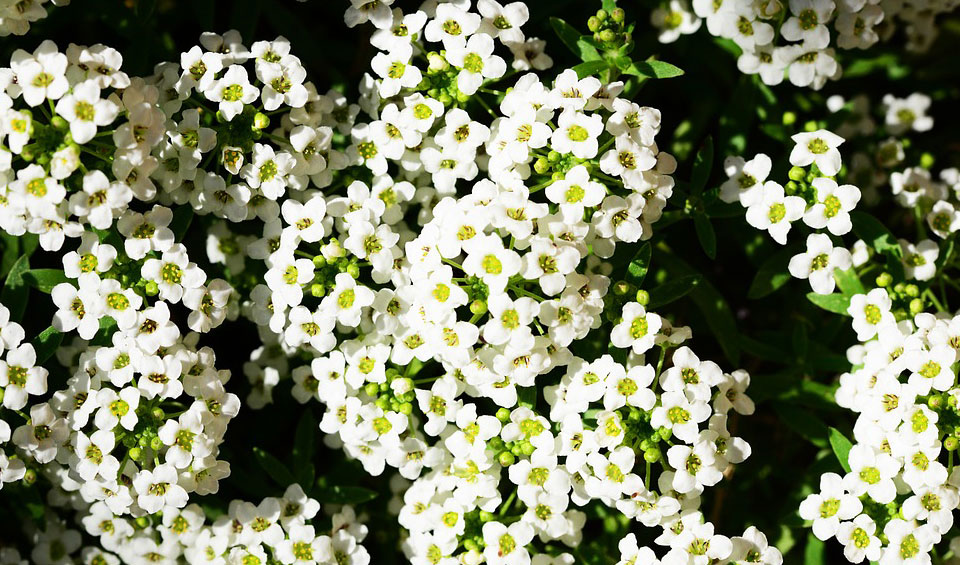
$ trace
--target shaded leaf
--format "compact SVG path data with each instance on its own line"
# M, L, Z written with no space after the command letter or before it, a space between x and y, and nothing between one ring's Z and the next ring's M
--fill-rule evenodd
M748 290L747 297L751 299L758 299L766 296L774 292L788 282L792 277L788 271L789 260L796 254L796 246L788 246L780 249L764 261L760 266Z
M651 257L652 249L649 242L645 242L640 248L628 265L626 279L632 284L638 287L641 286L649 269Z
M64 335L53 327L49 326L35 338L31 342L36 352L36 364L41 365L53 355L62 342Z
M716 246L717 244L715 231L710 221L706 216L697 214L694 218L694 224L697 237L707 256L713 260L716 256Z
M179 206L174 209L172 219L169 228L173 231L176 241L182 241L191 223L194 216L194 212L192 206Z
M585 41L582 41L580 32L561 19L556 17L551 17L550 20L551 25L563 44L583 61L598 61L601 57L596 48Z
M334 485L332 486L320 486L315 490L314 495L321 503L336 504L349 504L354 505L366 502L375 499L379 494L375 491L363 487Z
M827 447L828 427L822 420L807 409L794 405L781 402L775 402L775 409L783 423L792 430L814 445L821 448Z
M280 486L284 488L292 484L296 483L296 479L287 467L278 459L269 453L258 447L254 447L252 451L259 466Z
M29 289L22 277L23 273L29 270L29 260L28 256L24 255L15 263L8 274L3 288L0 292L0 300L10 311L11 320L16 321L21 321L27 305Z
M712 136L708 136L695 157L691 175L690 186L690 190L692 194L699 194L706 185L713 165L714 153L714 149Z
M648 78L660 78L658 79L678 77L684 74L683 70L669 63L662 61L652 60L646 61L634 61L632 65L623 71L625 74Z
M854 234L879 253L890 253L899 259L902 255L902 251L896 237L890 231L886 226L873 216L860 210L855 210L850 213Z
M703 280L700 275L687 275L678 277L650 290L649 291L649 302L647 306L647 310L654 310L675 301L693 291Z
M70 281L62 270L56 269L34 269L24 272L22 276L25 283L42 292L49 294L56 285Z
M866 289L861 282L854 268L846 270L834 269L834 276L840 290L844 296L849 298L857 294L862 294L866 293Z

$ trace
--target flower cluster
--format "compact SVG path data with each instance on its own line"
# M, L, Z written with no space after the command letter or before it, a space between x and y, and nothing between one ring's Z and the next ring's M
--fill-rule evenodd
M116 516L104 502L95 503L79 523L85 533L99 538L102 547L82 547L81 534L51 513L46 515L44 527L34 532L31 559L33 563L62 563L76 553L81 563L113 565L121 563L176 563L179 557L190 563L238 563L249 564L284 563L317 563L367 565L371 558L361 544L369 531L349 505L331 516L332 526L328 533L320 533L311 522L321 509L319 503L305 494L300 485L292 484L280 498L267 497L258 504L237 500L230 504L228 512L213 520L208 520L199 504L191 504L181 508L165 506L162 512L149 519ZM11 548L7 554L0 552L0 563L21 564L18 551Z
M844 169L838 148L845 138L822 129L793 135L788 187L777 191L784 222L802 218L806 225L822 232L807 235L807 250L791 259L788 271L796 278L808 278L814 291L810 301L848 317L859 343L847 351L851 370L840 376L835 396L837 404L858 414L851 444L837 452L845 473L823 473L818 490L806 497L798 509L801 517L811 522L813 533L819 540L838 539L849 562L931 563L931 553L953 527L953 511L960 506L960 476L953 465L953 452L957 449L958 395L955 367L959 359L958 318L947 312L930 287L945 266L946 248L925 236L925 226L941 240L948 240L953 230L951 182L957 171L944 169L941 182L932 181L927 167L907 169L925 177L926 183L905 180L906 172L891 172L903 164L909 133L931 130L934 121L926 113L931 99L919 93L903 99L888 95L880 108L884 123L879 125L872 119L868 100L864 96L848 103L836 96L827 101L831 111L844 119L838 130L849 139L866 136L880 138L869 153L855 153L850 169ZM868 244L859 239L849 249L839 241L846 233L870 234L862 228L869 215L852 222L850 212L861 197L860 189L833 180L838 175L864 180L866 198L875 203L885 197L908 209L920 239L916 244L886 234ZM735 197L747 206L747 221L760 228L756 219L773 219L773 205L751 219L751 211L765 199L756 193L771 169L771 160L762 154L747 162L739 158L730 159L730 179L724 187L729 202ZM882 269L873 288L860 278L877 268Z
M938 36L936 16L955 10L959 4L954 0L887 2L876 0L860 0L837 2L833 0L764 0L757 2L745 0L692 0L692 5L684 0L671 0L651 13L651 21L660 31L659 40L666 43L674 41L682 35L697 32L703 20L710 35L733 41L739 49L738 68L746 74L757 75L767 85L777 85L787 78L796 86L820 89L826 82L841 77L842 69L837 60L836 49L848 50L869 48L881 40L889 40L900 26L906 35L906 50L916 52L926 51Z
M640 276L627 281L612 259L647 248L674 188L675 158L657 147L661 112L629 100L624 85L567 69L549 76L543 41L523 35L527 7L488 0L425 3L413 12L355 0L344 16L349 26L372 22L375 54L355 104L338 91L318 91L284 37L245 45L237 32L207 33L177 61L159 64L150 78L131 78L121 71L121 54L105 46L69 46L65 54L47 40L32 53L17 50L8 69L1 69L0 227L10 236L34 237L61 269L31 269L26 254L15 267L38 290L49 293L56 312L44 336L72 336L53 364L41 338L26 343L15 303L0 311L0 378L4 407L19 426L0 421L0 481L48 481L50 506L73 512L104 549L81 548L80 535L54 515L35 537L38 563L79 554L87 562L116 562L367 563L363 528L349 507L334 516L330 535L318 535L313 522L319 506L297 485L257 505L237 500L209 526L192 497L215 493L231 470L219 450L242 406L205 335L229 320L255 326L262 344L243 366L252 410L268 406L280 381L290 382L297 402L321 401L324 438L373 475L395 470L403 552L415 563L569 563L577 553L589 515L600 508L655 529L664 564L753 561L779 565L781 556L754 527L732 539L720 534L699 510L701 493L750 455L750 446L728 430L728 419L753 413L745 370L724 371L689 348L690 331L653 312ZM807 223L834 230L831 195L824 190ZM627 532L619 548L621 562L658 559ZM835 149L804 145L826 175ZM63 373L65 385L48 391L47 370ZM190 246L200 232L205 258Z

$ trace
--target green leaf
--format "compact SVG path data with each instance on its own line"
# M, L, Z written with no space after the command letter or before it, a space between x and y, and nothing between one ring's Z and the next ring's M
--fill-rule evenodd
M609 68L609 63L605 60L596 60L594 61L588 61L575 65L572 69L576 71L579 78L583 78L591 75L595 75L600 72Z
M788 246L780 249L764 261L760 266L749 288L747 295L749 299L758 299L771 294L788 282L792 277L788 271L788 265L790 260L797 252L796 246Z
M253 452L256 460L260 467L280 486L284 488L292 484L296 483L296 479L287 467L278 459L269 453L258 447L254 447Z
M295 434L292 457L294 474L301 485L313 485L316 470L313 461L317 424L311 410L307 409L300 418Z
M675 301L693 291L704 279L699 275L687 275L678 277L650 290L649 293L649 302L647 305L647 310L654 310Z
M649 268L651 258L652 248L650 242L645 242L640 248L628 265L626 278L628 282L638 287L642 285Z
M692 194L698 194L702 192L708 180L713 165L714 149L712 136L708 136L695 157L690 182L690 190Z
M56 285L63 283L69 283L71 281L62 270L56 269L34 269L22 273L23 280L29 285L42 292L49 294Z
M617 7L616 0L602 0L602 9L609 13L613 11Z
M194 212L192 206L179 206L174 209L172 219L169 228L173 231L176 241L182 241L191 223L194 216Z
M633 65L623 71L625 74L648 78L657 78L659 79L676 77L684 74L683 70L669 63L662 61L652 60L646 61L634 61Z
M902 251L896 237L890 231L886 226L873 216L860 210L855 210L850 213L854 234L879 253L887 253L892 254L899 259L902 255Z
M834 269L834 276L840 290L845 297L850 298L857 294L865 294L866 290L856 273L854 267L847 270Z
M11 311L11 320L20 322L26 309L29 289L22 277L23 273L29 270L29 259L27 255L24 255L14 264L8 274L3 288L0 292L0 301Z
M694 217L694 225L697 237L707 256L711 259L716 258L716 236L715 231L709 219L705 215L699 214Z
M63 338L63 334L58 331L54 327L50 326L43 331L31 342L36 352L36 364L41 365L53 355L62 342Z
M852 447L852 442L840 431L830 426L829 431L829 442L836 456L845 472L850 472L851 468L848 461L850 451Z
M836 293L830 294L820 294L811 292L806 295L809 301L823 309L828 311L846 316L850 316L846 309L849 307L850 299L844 295Z
M828 428L825 423L808 409L791 404L776 402L774 406L782 422L789 428L817 447L823 448L827 447L827 440Z
M826 546L824 542L817 538L812 531L808 533L806 543L804 549L804 565L821 565L826 562L825 557L825 550Z
M19 239L4 232L0 232L0 244L2 244L2 255L0 255L0 277L5 276L16 262L19 257Z
M718 342L728 360L735 366L739 366L740 350L736 320L732 311L722 294L692 267L676 255L669 253L658 254L658 261L662 262L664 266L673 272L683 275L696 277L698 281L691 293L691 298L704 316L711 333ZM654 295L651 291L651 302Z
M378 496L377 492L363 487L349 486L335 486L320 486L315 490L314 495L321 503L336 504L349 504L354 505L370 501L374 499Z
M551 17L550 20L551 25L563 44L583 61L596 61L602 58L596 48L585 41L583 42L581 33L561 19L556 17Z

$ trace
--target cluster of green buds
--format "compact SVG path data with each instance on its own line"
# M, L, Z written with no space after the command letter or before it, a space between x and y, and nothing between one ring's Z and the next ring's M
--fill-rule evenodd
M669 440L672 436L671 430L666 428L653 429L650 425L650 413L646 412L635 407L629 407L625 419L626 433L624 443L628 445L632 445L635 452L642 455L646 463L655 463L663 458L660 444Z
M163 448L163 443L159 437L158 432L160 428L166 421L168 417L164 410L156 402L148 402L140 405L136 410L138 417L137 424L133 430L127 431L121 428L117 428L118 442L127 448L127 456L134 461L143 462L152 462Z
M346 273L356 280L360 275L360 262L358 258L352 255L348 256L340 252L336 251L327 255L319 254L313 257L312 261L315 269L314 278L309 287L311 295L317 298L322 298L327 292L335 287L335 276L341 273ZM333 238L327 245L340 249L339 242Z
M396 412L406 415L412 414L414 406L415 394L414 383L410 378L403 376L397 368L388 368L385 372L386 380L382 383L367 383L363 389L368 396L375 400L375 404L382 410Z
M630 41L631 37L630 31L625 24L625 13L623 9L619 7L609 11L602 9L597 11L595 15L590 17L587 24L588 28L594 35L594 39L606 48L617 48Z
M926 306L924 300L921 296L921 291L917 284L900 282L893 284L894 276L888 272L883 272L877 276L875 281L878 287L885 288L892 301L892 313L898 322L912 317L924 311Z
M445 58L445 50L438 52L432 51L427 53L428 66L419 85L416 90L424 92L432 98L439 101L446 107L466 104L472 97L461 92L457 85L457 77L460 71L451 65Z

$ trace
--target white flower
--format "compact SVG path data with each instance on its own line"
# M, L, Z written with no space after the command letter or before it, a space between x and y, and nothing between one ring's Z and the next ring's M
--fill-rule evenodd
M150 470L141 470L133 479L133 486L137 494L137 504L145 511L151 514L160 510L167 505L177 508L185 507L187 500L187 493L178 483L178 473L172 465L162 464Z
M870 498L879 503L884 504L891 502L896 496L896 487L893 479L898 473L901 467L900 463L890 455L876 450L870 446L856 443L851 449L848 455L848 461L851 471L843 478L843 487L855 496L860 496L866 493Z
M848 233L852 228L849 212L856 206L860 199L860 190L851 184L839 186L834 180L824 177L819 177L813 180L812 184L816 191L817 202L806 211L803 218L804 222L811 227L817 229L825 228L831 233L838 236Z
M762 196L763 192L762 188L772 167L772 161L767 155L760 153L749 161L745 161L742 157L728 156L724 162L724 170L729 179L720 186L720 200L730 203L739 201L745 207L749 207L757 198Z
M932 129L933 125L933 119L925 114L931 103L930 97L922 93L914 93L903 99L899 99L889 94L883 97L883 105L886 111L885 122L888 132L892 135L901 135L910 130L922 132Z
M655 337L661 326L661 318L656 314L646 312L643 306L635 302L630 302L624 305L622 313L622 321L613 327L609 338L614 346L624 348L631 347L634 353L641 354L653 347Z
M203 93L207 99L218 103L218 109L228 122L243 111L244 104L252 104L258 97L260 93L258 88L250 84L246 69L239 65L230 65L222 77L213 81Z
M859 294L852 296L847 311L853 318L852 326L857 333L858 340L865 342L873 337L883 325L895 323L895 319L891 311L892 301L886 290L882 288L876 288L865 294Z
M493 54L494 44L492 37L481 32L470 37L465 44L455 43L447 46L446 58L449 63L461 69L457 76L457 87L464 95L471 95L475 93L485 79L495 79L503 76L506 71L506 64L502 58Z
M876 535L876 524L867 514L860 514L851 521L842 523L836 535L838 540L844 544L844 556L852 563L861 563L865 558L871 561L876 561L880 558L882 549L880 540Z
M899 241L902 252L902 260L904 267L905 274L907 279L915 279L919 281L923 281L930 280L936 273L936 266L935 262L939 255L939 247L934 241L927 239L923 240L916 244L900 239Z
M952 204L944 200L941 200L936 202L926 217L927 224L934 233L940 237L945 239L952 233L960 229L960 214Z
M58 51L54 42L46 39L37 48L32 55L20 49L16 50L11 57L11 68L16 76L18 86L26 103L31 107L35 107L45 102L46 99L57 100L67 92L69 86L65 74L68 63L67 57Z
M785 21L780 31L784 38L790 41L801 42L814 48L826 48L830 41L830 35L827 26L835 7L834 3L826 0L789 0L789 6L793 15Z
M813 521L812 529L815 536L821 540L827 540L834 536L839 529L841 520L851 520L862 511L862 504L856 496L846 493L841 477L835 473L826 473L820 477L820 492L808 495L800 505L799 512L803 519Z
M785 196L783 187L774 181L766 181L759 196L755 198L748 198L752 201L746 212L746 220L755 228L768 231L773 239L781 244L786 244L786 238L792 222L797 220L803 215L806 204L802 198L795 196Z
M41 395L47 393L47 379L48 373L45 368L35 366L36 360L36 353L33 346L28 343L24 343L15 348L11 348L7 351L5 360L0 361L0 386L4 389L3 406L11 410L19 410L26 406L29 395Z
M850 268L852 264L851 256L848 250L842 247L834 248L829 236L822 234L810 234L806 242L807 250L791 258L788 267L790 274L796 278L803 279L809 279L813 291L819 294L829 294L833 292L836 284L833 273L835 269L845 270Z
M841 155L837 148L844 142L843 138L826 130L820 130L813 132L803 132L795 134L791 138L796 144L792 150L789 159L790 163L795 166L805 167L814 162L824 175L833 176L837 174L841 167Z
M397 45L388 53L379 53L372 58L371 65L373 70L381 79L379 89L380 97L389 98L396 95L404 88L414 88L422 81L422 74L419 68L410 62L412 55L412 46L408 43Z
M562 112L558 119L558 126L551 136L551 145L553 149L561 153L571 153L581 159L591 159L597 156L598 148L597 138L603 130L603 121L599 115L588 115L572 109Z
M100 88L95 81L90 80L74 85L70 93L60 98L55 107L57 113L70 123L70 131L74 141L79 144L84 144L91 140L96 135L98 126L107 126L115 120L119 111L118 105L111 100L100 98Z

